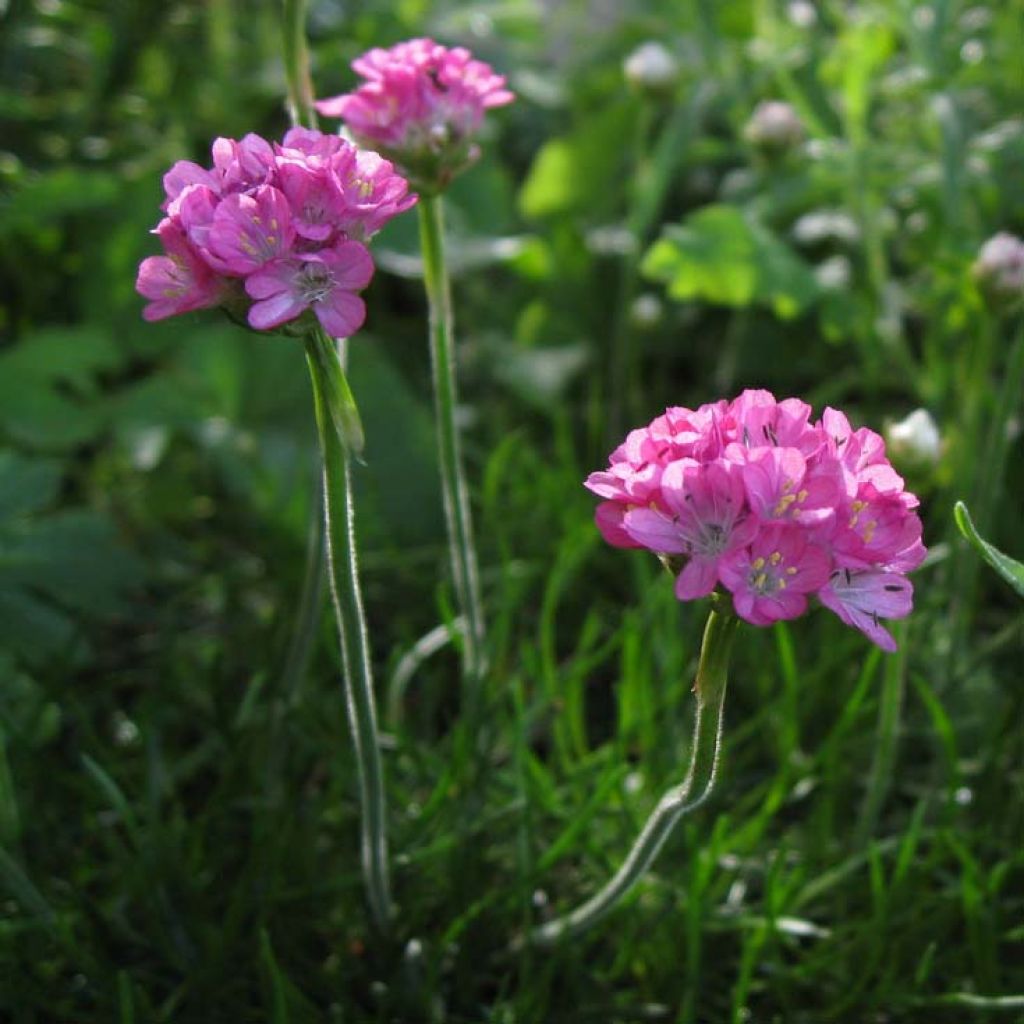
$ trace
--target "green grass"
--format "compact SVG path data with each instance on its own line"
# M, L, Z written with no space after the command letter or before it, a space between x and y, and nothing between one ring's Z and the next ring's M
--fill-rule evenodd
M51 10L15 3L0 18L0 442L0 1019L17 1024L139 1022L669 1022L701 1024L1024 1021L1024 695L1019 671L1024 620L1018 597L957 533L952 504L965 499L983 536L1012 558L1024 557L1019 527L1021 314L988 308L969 272L979 244L998 228L1024 233L1020 6L935 3L932 20L895 1L863 4L873 30L825 2L812 29L798 29L780 5L644 3L605 24L571 1L541 19L532 5L379 4L311 5L315 84L326 95L350 85L344 63L369 46L427 32L469 45L510 75L520 100L495 118L485 157L448 195L467 461L488 625L489 669L475 722L460 714L459 651L442 643L387 700L389 679L419 639L454 619L431 418L422 287L410 271L416 224L398 221L375 245L382 269L368 293L369 323L352 344L350 377L365 422L365 465L355 467L361 562L382 723L398 922L386 942L369 925L359 864L356 777L344 715L336 635L327 607L314 623L308 664L292 631L302 598L316 456L313 414L299 343L247 335L204 314L145 326L131 284L158 209L160 173L176 158L202 159L213 135L280 134L285 122L276 4L252 13L239 2L137 4L115 21L73 0ZM617 867L662 791L686 773L703 606L681 604L652 556L602 544L582 482L622 434L670 405L706 402L747 385L838 406L874 429L926 404L947 443L939 466L904 469L922 504L930 561L914 575L916 607L888 657L823 611L771 630L740 627L726 700L723 756L716 794L682 823L637 891L588 935L550 951L511 947L528 928L590 896ZM769 166L744 147L740 131L757 99L783 96L799 107L813 141L810 152ZM621 85L621 57L652 36L687 57L678 96L652 105ZM841 208L859 230L855 241L794 242L798 217ZM834 255L849 260L849 286L822 290L812 271ZM661 320L639 323L625 312L638 294L660 298ZM984 61L963 59L969 40L984 46Z

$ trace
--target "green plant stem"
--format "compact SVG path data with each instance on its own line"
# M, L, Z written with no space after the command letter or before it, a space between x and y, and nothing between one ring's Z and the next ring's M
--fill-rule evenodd
M905 683L906 626L902 623L897 629L898 651L887 660L883 676L875 743L874 757L863 804L857 824L854 841L857 847L865 846L874 833L883 806L891 788L899 740Z
M739 619L712 609L705 628L694 690L697 702L693 744L689 769L681 785L671 788L662 796L622 865L612 878L599 892L573 911L533 930L526 941L535 945L548 946L579 935L599 920L619 902L645 873L680 819L707 799L713 789L718 765L723 709L730 653Z
M288 88L289 113L292 124L316 129L318 125L314 104L314 92L310 75L308 51L305 32L306 12L306 0L283 0L283 31L282 44Z
M420 198L418 209L424 280L429 308L429 332L437 432L444 503L451 561L458 604L468 624L462 639L464 674L469 694L474 693L484 669L483 652L485 629L468 493L462 466L459 441L455 420L457 397L452 305L444 251L444 229L442 200L438 195Z
M382 934L388 931L392 912L388 866L384 782L377 728L369 644L359 585L351 472L351 455L337 429L340 413L330 408L339 392L333 377L343 375L335 345L319 327L306 336L306 350L314 397L316 419L323 460L324 482L323 490L330 586L339 632L347 712L357 764L361 810L361 856L373 924Z

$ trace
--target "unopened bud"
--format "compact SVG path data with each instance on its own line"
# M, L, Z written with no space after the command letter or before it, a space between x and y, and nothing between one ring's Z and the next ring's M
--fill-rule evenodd
M942 439L936 422L927 410L920 408L915 410L902 420L888 425L885 430L885 436L888 453L894 462L911 470L934 467L938 462L942 453Z
M662 322L664 315L664 306L661 299L655 294L648 292L640 295L635 298L630 307L629 316L632 326L639 330L649 330L655 328Z
M805 128L795 109L788 103L781 101L762 101L755 109L743 132L744 138L764 155L770 157L777 157L799 146L805 139Z
M623 72L626 79L631 85L643 92L658 95L670 92L679 80L679 63L675 56L660 42L649 41L636 48L623 62Z
M1014 308L1024 301L1024 241L1009 232L999 232L984 243L973 266L973 275L982 291L994 307Z

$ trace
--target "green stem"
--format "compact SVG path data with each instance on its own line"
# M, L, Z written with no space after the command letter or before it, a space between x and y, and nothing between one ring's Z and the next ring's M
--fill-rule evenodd
M697 706L690 766L684 781L664 794L651 814L623 864L609 882L596 894L572 912L534 929L527 941L536 945L549 946L582 933L611 910L646 872L680 819L707 799L715 782L719 754L723 707L731 649L739 619L713 609L709 615L704 633L694 691L697 699Z
M383 774L377 728L369 644L359 585L350 453L336 427L342 413L331 408L338 398L338 376L344 376L333 341L318 327L306 336L306 350L315 403L315 411L324 469L324 504L330 586L339 631L347 713L355 752L361 804L361 854L372 919L379 932L387 933L392 912L387 855L386 816Z
M893 778L901 724L905 679L906 628L904 624L897 629L898 651L888 659L884 672L876 733L874 757L865 795L855 833L855 846L864 847L872 837Z
M314 104L314 94L309 66L309 59L305 32L306 10L306 0L283 0L283 51L288 87L288 97L289 113L292 124L316 129L318 125Z
M457 399L452 305L444 252L444 230L442 200L437 196L422 196L418 205L424 280L429 308L429 333L441 475L451 561L458 604L468 623L462 639L464 672L467 682L479 680L483 672L484 621L468 494L462 464L455 415Z

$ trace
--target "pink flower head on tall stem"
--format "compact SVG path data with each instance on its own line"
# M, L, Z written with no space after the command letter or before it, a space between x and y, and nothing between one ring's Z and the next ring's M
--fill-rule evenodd
M461 47L449 48L423 37L385 48L372 49L353 62L352 67L365 81L353 92L318 102L316 107L323 116L342 118L355 140L397 162L421 191L438 192L480 155L475 140L486 110L510 103L515 97L506 87L504 77L493 72L490 66L473 58L469 51Z
M374 153L360 151L344 138L296 127L275 145L252 133L239 140L219 138L212 145L212 166L207 169L189 161L178 161L163 178L166 215L156 231L166 255L146 258L140 267L136 290L150 300L143 314L150 320L220 305L258 330L273 330L301 317L316 318L331 335L346 336L361 327L366 310L358 294L372 278L373 262L364 244L394 217L417 202L406 181L387 160Z
M674 406L643 428L632 431L612 455L607 470L590 474L585 485L602 499L595 520L606 540L616 546L645 548L659 555L676 572L676 596L683 601L705 596L720 587L730 594L735 614L757 626L803 615L812 597L883 648L892 651L896 645L880 620L906 617L912 608L913 589L906 577L925 557L916 500L889 464L881 436L867 428L853 429L844 414L830 408L815 422L811 407L796 398L778 402L769 391L747 390L731 402L720 401L691 410Z

